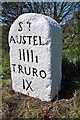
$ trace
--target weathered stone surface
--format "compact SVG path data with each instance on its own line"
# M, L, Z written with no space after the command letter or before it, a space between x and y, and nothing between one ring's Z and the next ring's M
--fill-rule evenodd
M21 15L15 20L10 29L9 36L10 56L11 75L12 77L12 86L13 90L17 91L22 93L36 98L41 98L39 99L44 100L49 101L53 99L59 90L60 89L61 79L61 72L62 46L62 30L61 28L56 21L47 16L41 15L42 14L31 13L28 13Z

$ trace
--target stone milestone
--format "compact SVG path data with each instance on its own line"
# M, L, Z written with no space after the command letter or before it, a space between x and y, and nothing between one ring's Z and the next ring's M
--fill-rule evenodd
M12 85L13 90L17 92L23 93L23 94L37 98L39 98L42 100L46 101L50 101L55 98L55 97L60 89L61 81L61 71L62 51L62 30L58 23L56 21L49 17L41 14L31 13L28 13L20 15L16 20L15 20L10 29L9 33L9 37L10 55L10 65L11 69Z

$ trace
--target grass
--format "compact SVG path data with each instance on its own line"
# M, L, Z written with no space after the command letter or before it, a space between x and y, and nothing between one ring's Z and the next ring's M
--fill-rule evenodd
M1 79L2 71L2 49L0 49L0 77Z
M75 91L73 99L73 103L71 105L70 103L69 111L67 113L67 117L72 118L80 118L80 89L76 91Z
M3 80L2 81L2 114L3 118L8 117L25 118L37 120L46 120L48 117L48 119L53 118L79 118L80 116L80 92L79 88L78 90L74 92L74 94L72 98L67 100L65 99L60 100L58 99L52 102L45 102L38 100L40 99L36 99L20 94L21 93L16 93L12 90L11 85L11 81L10 79L6 80L7 79Z
M10 79L11 77L10 64L10 58L9 53L3 50L2 51L2 78L5 79Z

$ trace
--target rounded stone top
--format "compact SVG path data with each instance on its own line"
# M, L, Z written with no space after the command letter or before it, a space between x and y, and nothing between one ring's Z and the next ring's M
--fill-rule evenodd
M40 20L40 19L44 20L44 19L51 23L52 22L57 25L58 25L58 22L53 19L50 17L42 14L34 13L25 13L21 15L17 18L20 19L26 19L27 17L27 19L31 20L31 19L34 20L35 19L36 20ZM43 21L42 20L42 22L43 22ZM30 19L29 19L29 18L30 18Z
M15 28L13 26L18 22L22 22L20 21L25 22L26 20L34 23L35 23L35 27L37 23L37 25L40 24L38 25L42 24L44 28L44 25L47 25L48 27L53 26L51 27L56 27L61 28L58 22L51 18L51 17L40 14L36 13L25 13L21 15L14 21L14 22L11 27L12 29L12 27ZM17 27L17 26L16 25L16 27Z

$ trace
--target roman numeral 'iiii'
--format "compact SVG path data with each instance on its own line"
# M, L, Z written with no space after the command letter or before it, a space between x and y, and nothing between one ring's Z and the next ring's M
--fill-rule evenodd
M19 56L20 60L21 60L29 62L34 62L38 63L38 56L34 56L34 54L33 50L31 50L19 49Z

